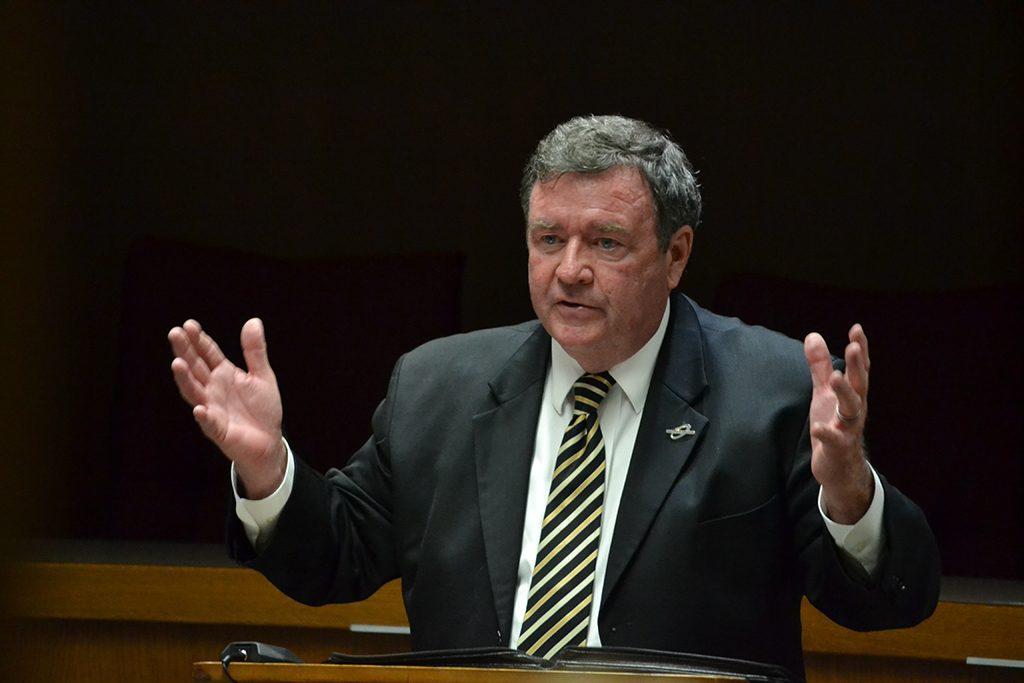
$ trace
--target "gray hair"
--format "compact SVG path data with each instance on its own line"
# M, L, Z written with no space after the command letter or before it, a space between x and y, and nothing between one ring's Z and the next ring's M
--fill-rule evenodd
M520 195L524 216L528 216L531 190L537 182L546 182L568 173L596 174L615 167L634 167L640 172L651 192L656 210L658 244L663 251L667 249L672 235L684 224L696 228L701 214L701 197L694 170L682 149L667 134L641 121L615 115L597 116L574 117L559 125L540 141L523 172Z

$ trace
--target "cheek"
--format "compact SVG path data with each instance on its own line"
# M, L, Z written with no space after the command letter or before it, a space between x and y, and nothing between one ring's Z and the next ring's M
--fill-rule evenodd
M528 283L532 296L537 296L543 293L547 287L547 284L550 280L550 274L543 261L535 259L531 257L528 263Z
M650 295L657 294L668 291L668 283L669 275L667 267L664 263L659 260L649 265L639 277L640 287Z
M603 270L596 279L599 288L607 300L618 302L619 306L627 312L636 307L645 285L644 275L630 268L624 268L608 267Z
M545 280L550 278L553 271L552 259L547 259L542 256L531 254L528 259L528 276L531 281L538 280Z
M635 271L608 273L602 288L607 299L615 302L618 315L625 325L631 327L644 320L651 314L651 310L660 306L667 290L656 268L649 268L639 272Z

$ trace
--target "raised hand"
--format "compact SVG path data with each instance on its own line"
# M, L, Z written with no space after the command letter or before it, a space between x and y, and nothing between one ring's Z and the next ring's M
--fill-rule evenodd
M182 397L193 407L193 415L203 432L232 461L249 498L260 499L272 493L283 480L287 459L281 431L282 404L275 376L269 364L262 322L255 318L247 321L241 331L241 344L248 371L244 371L230 362L210 336L204 332L197 321L189 320L169 332L168 337L175 357L170 366Z
M869 368L868 342L862 326L856 323L849 331L849 342L845 349L846 372L834 370L826 343L820 334L811 332L804 340L805 354L812 377L813 389L809 418L812 453L811 458L812 474L821 485L826 510L831 520L851 525L862 517L870 505L874 491L874 480L866 461L863 443L864 426L866 421Z

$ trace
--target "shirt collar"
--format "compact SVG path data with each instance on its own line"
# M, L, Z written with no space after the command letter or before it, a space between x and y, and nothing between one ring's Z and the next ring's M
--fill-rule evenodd
M632 356L611 368L610 373L627 397L635 413L640 414L643 408L659 351L666 332L669 316L669 305L667 299L665 309L659 326L651 338ZM573 384L586 371L552 338L551 342L550 397L555 410L560 416L568 404Z

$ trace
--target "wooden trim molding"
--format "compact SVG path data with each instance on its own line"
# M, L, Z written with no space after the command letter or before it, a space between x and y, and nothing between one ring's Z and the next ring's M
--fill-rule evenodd
M390 582L368 600L350 604L308 608L282 595L259 574L242 568L26 562L4 565L3 582L7 590L7 607L11 617L35 619L78 619L206 624L237 624L292 627L361 628L368 626L399 627L407 625L399 582ZM805 601L802 608L804 650L810 653L896 657L966 662L967 657L1024 660L1024 606L941 602L934 616L914 629L861 633L853 632L831 622Z
M402 626L408 624L398 582L389 583L368 600L356 603L315 607L302 605L283 595L256 572L240 568L58 563L21 563L8 565L4 582L8 590L8 609L13 616L43 619L86 619L208 624L226 623L275 626L348 628L353 624L369 624L385 626Z

